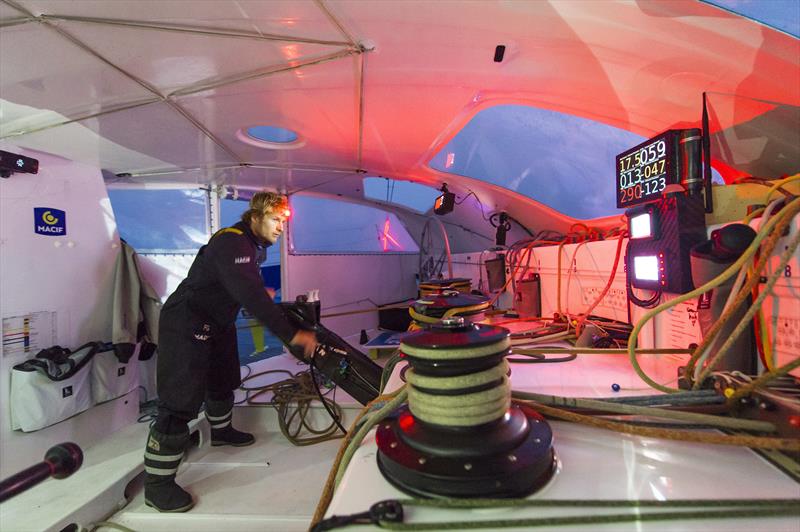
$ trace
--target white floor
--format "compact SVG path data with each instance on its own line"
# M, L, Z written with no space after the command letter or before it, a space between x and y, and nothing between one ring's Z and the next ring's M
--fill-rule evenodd
M636 500L778 498L800 498L800 485L747 448L670 441L627 435L565 422L550 421L554 436L554 446L559 466L556 474L544 488L530 497L536 499L613 499ZM626 355L585 355L566 363L530 364L511 364L512 389L546 394L580 397L608 397L624 395L648 395L658 393L645 385L632 371ZM345 515L366 511L373 503L387 499L401 499L409 497L385 481L376 465L377 446L372 431L354 455L326 515ZM606 525L576 526L559 526L558 532L599 530L632 532L733 531L800 531L800 518L743 519L618 523ZM621 509L572 508L562 509L543 508L506 510L494 509L470 510L452 510L413 508L406 513L406 522L447 521L471 521L627 512ZM641 364L664 384L676 375L670 366L656 370L655 357L641 357ZM400 385L398 370L389 381L388 389ZM619 392L612 391L611 385L617 383L621 388ZM377 527L359 527L360 530L369 530Z
M4 532L59 530L72 522L88 529L101 518L141 532L307 530L340 440L304 447L293 446L280 434L274 410L268 407L240 407L235 410L235 426L256 433L257 443L247 448L209 448L205 422L201 422L201 447L192 450L179 472L178 481L195 496L198 505L186 514L161 514L143 504L141 483L131 483L128 505L116 512L124 498L125 485L142 470L142 453L147 430L146 423L127 428L87 451L84 468L67 480L48 481L0 506L0 529ZM559 465L558 474L535 498L572 499L638 499L800 497L800 486L748 449L692 444L628 436L562 422L552 422ZM653 393L631 372L626 356L582 356L572 362L557 364L512 365L512 387L559 395L584 396L640 395ZM383 479L375 463L376 445L371 434L359 448L327 513L344 514L363 511L378 500L406 497ZM596 530L642 532L667 530L800 531L800 519L779 519L617 524L590 528ZM407 516L413 520L473 520L528 516L533 512L489 510L453 512L437 510L411 510ZM294 372L304 369L288 356L258 362L252 370L285 369ZM336 399L345 409L347 426L361 406L339 390ZM327 415L320 407L311 415L319 427L327 423ZM270 383L285 377L277 374L262 376L249 385ZM562 515L563 511L535 510L535 516ZM669 368L656 375L665 383L674 374ZM399 386L399 366L388 386ZM572 509L570 513L589 513L592 509ZM560 527L558 532L589 528ZM621 385L620 393L610 390L613 383ZM643 366L653 366L652 361L643 360Z
M189 455L179 470L177 481L194 496L197 505L187 514L162 514L144 505L141 489L127 507L108 520L139 531L158 532L195 531L199 532L280 531L294 531L307 530L332 463L340 444L339 439L309 446L294 446L280 432L275 410L270 407L242 407L235 408L234 424L237 428L253 432L257 439L254 445L242 448L211 447L204 443ZM284 355L252 364L252 374L274 370L284 370L294 373L308 369L290 356ZM336 401L344 408L344 425L348 426L362 406L341 390L337 390ZM286 378L283 373L272 373L247 380L247 387L263 386ZM315 407L308 417L314 427L324 428L331 422L328 414L320 407ZM269 395L263 395L257 401L269 401ZM237 392L237 401L244 400L244 394Z
M178 473L178 482L193 494L197 503L190 513L182 514L162 514L144 505L141 481L144 446L149 429L147 422L129 426L84 451L84 464L78 472L63 480L50 479L0 505L0 532L59 531L72 524L89 530L99 521L107 520L140 531L238 531L265 530L288 531L307 530L340 440L302 447L293 446L281 433L275 410L269 406L251 407L240 406L234 410L234 426L255 433L257 440L254 445L242 448L209 447L209 426L202 418L190 426L200 433L201 445L190 450ZM288 354L254 363L250 369L252 374L273 370L284 370L294 373L308 369ZM348 426L362 406L341 390L337 390L336 400L344 409L344 424ZM307 416L314 427L323 428L330 424L330 416L317 404ZM247 381L250 387L262 386L286 378L284 373L272 373ZM269 401L270 395L263 395L258 401ZM244 400L244 394L237 392L237 400ZM106 526L98 530L112 530Z
M278 432L263 431L257 434L257 442L252 446L238 449L221 447L207 450L190 457L179 473L178 482L195 496L196 506L186 514L161 514L144 505L143 495L140 491L127 507L109 520L139 531L168 531L189 530L201 532L273 530L278 531L298 531L307 529L339 442L331 441L304 447L294 447Z

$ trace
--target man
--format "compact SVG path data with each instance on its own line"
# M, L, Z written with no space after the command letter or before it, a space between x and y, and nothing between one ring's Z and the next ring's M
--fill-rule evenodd
M151 430L145 452L145 503L162 512L185 512L194 505L191 495L175 483L175 476L189 439L188 422L196 417L202 404L206 402L206 417L211 425L211 445L247 446L255 442L253 435L235 430L231 424L234 397L233 392L241 383L235 323L236 317L242 305L286 344L302 349L306 358L312 357L318 342L312 332L297 329L289 323L263 286L259 268L265 257L265 249L277 241L284 229L288 212L286 197L270 192L260 192L254 195L240 222L219 231L199 251L186 278L168 299L161 312L158 348L157 381L159 404L157 419Z

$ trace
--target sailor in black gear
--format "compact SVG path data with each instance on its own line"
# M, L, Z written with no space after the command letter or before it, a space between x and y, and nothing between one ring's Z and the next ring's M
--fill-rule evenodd
M186 278L169 298L162 309L159 324L157 379L159 402L158 415L149 435L145 453L145 503L163 512L184 512L194 505L190 494L175 483L175 476L189 439L188 422L196 417L204 401L206 405L206 416L211 426L211 445L250 446L255 440L253 435L234 429L231 424L235 389L241 384L235 323L236 317L242 305L287 345L301 347L307 359L312 356L317 343L312 332L297 329L290 324L264 288L259 268L265 257L267 247L275 243L283 231L288 212L286 197L270 192L258 192L252 199L240 222L217 232L199 251Z

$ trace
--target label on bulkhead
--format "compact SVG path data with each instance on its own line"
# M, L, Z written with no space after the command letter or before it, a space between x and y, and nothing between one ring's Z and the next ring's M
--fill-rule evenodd
M66 236L66 215L65 211L57 209L44 207L34 207L34 230L36 234L51 236Z

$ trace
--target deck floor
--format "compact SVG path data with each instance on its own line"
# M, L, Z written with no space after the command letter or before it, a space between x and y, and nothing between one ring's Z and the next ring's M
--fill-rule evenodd
M303 447L294 446L279 432L275 411L268 407L237 407L234 417L236 427L256 433L256 444L244 448L210 447L205 443L191 451L179 471L178 482L193 494L198 504L186 514L162 514L144 505L140 479L128 486L129 503L105 519L141 532L294 531L307 529L341 440ZM558 473L534 498L571 499L670 499L800 497L800 486L749 449L684 443L630 436L562 422L551 422L559 465ZM147 427L142 424L122 430L89 451L83 469L65 481L48 481L0 508L0 526L4 531L61 530L58 512L72 511L72 521L89 528L90 501L111 509L121 500L124 487L140 468ZM626 356L583 357L564 364L513 364L511 378L514 389L572 396L642 395L651 393L631 371ZM340 515L366 510L374 501L405 496L383 479L375 464L376 448L373 435L368 435L357 452L327 513ZM617 524L591 527L558 527L560 531L597 530L641 532L699 530L798 532L800 520L783 518L764 520L731 520ZM481 510L456 513L438 510L414 510L408 515L415 520L475 520L527 515L524 511ZM304 369L290 356L279 356L253 364L254 372L280 368L293 372ZM336 399L345 409L346 425L361 406L340 390ZM261 376L249 384L265 384L284 377L274 374ZM320 408L312 412L315 422L326 423L326 413ZM400 386L400 364L391 378L389 388ZM536 510L538 516L564 513ZM571 509L572 514L588 513L587 509ZM619 392L611 392L614 382L622 387ZM664 383L671 375L666 372L659 376Z

